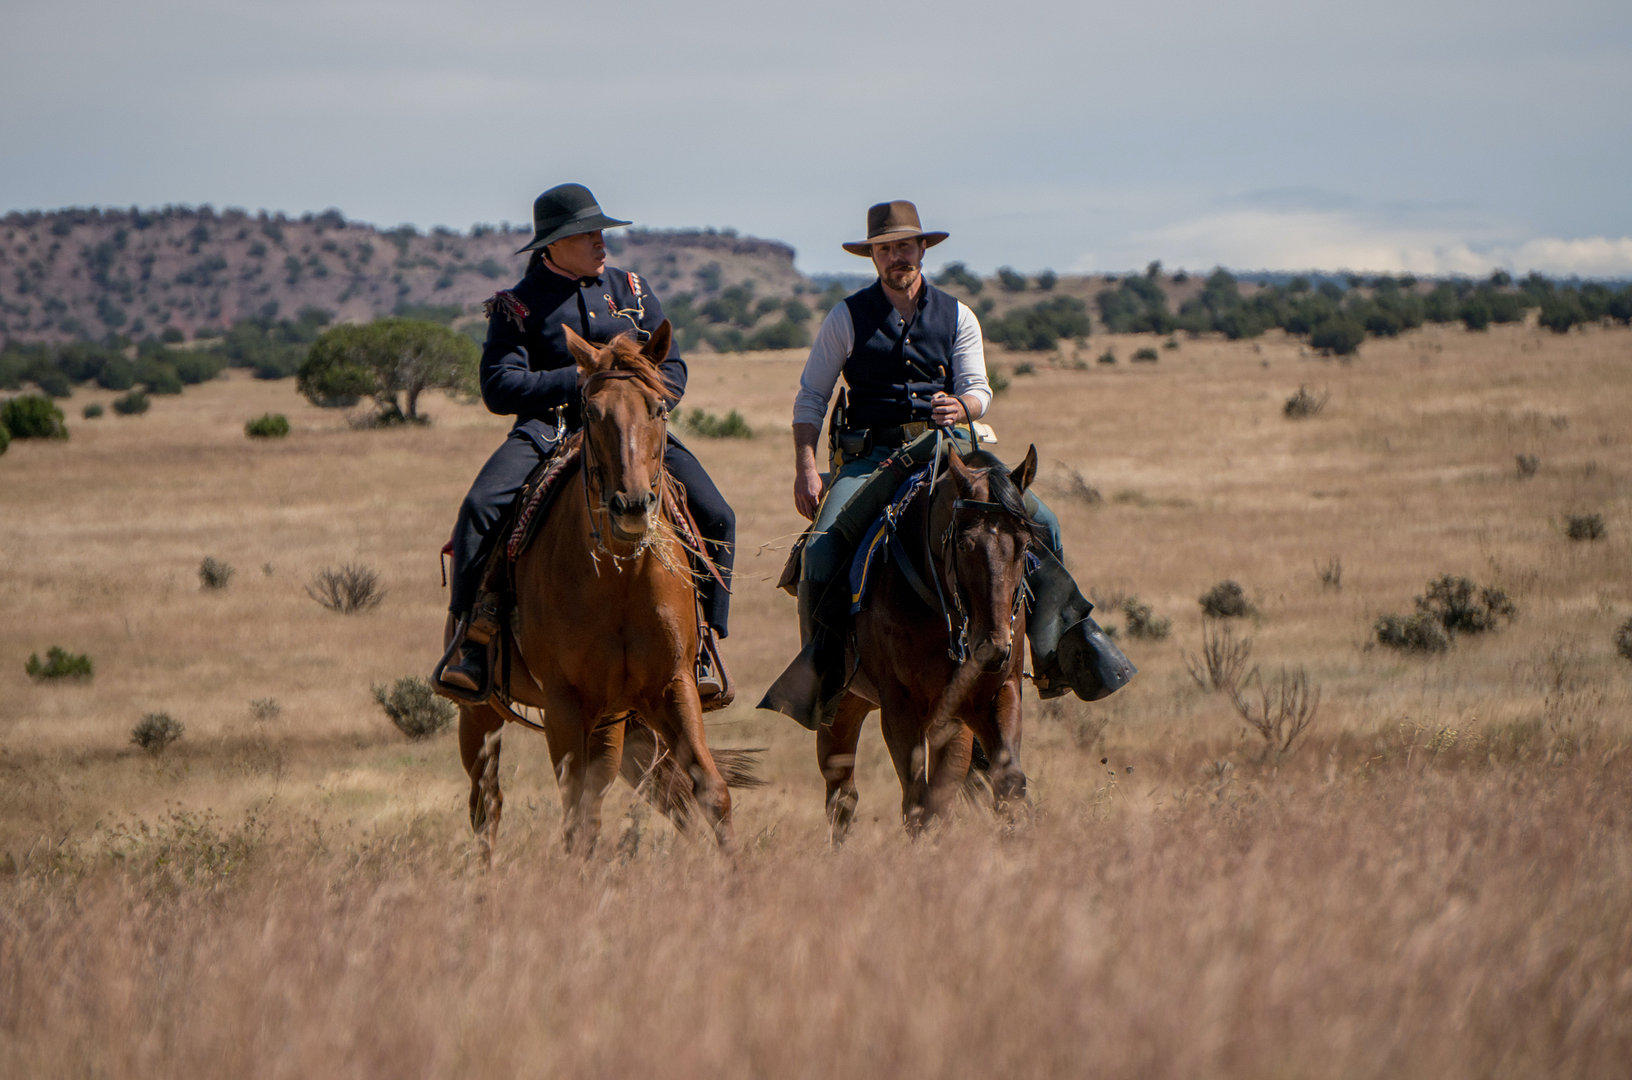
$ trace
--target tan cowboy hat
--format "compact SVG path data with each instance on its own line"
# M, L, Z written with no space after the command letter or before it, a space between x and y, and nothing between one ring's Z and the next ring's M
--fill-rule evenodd
M949 234L942 231L926 231L922 229L915 205L911 201L898 200L871 206L867 216L867 237L865 241L846 242L841 245L848 253L870 258L873 244L921 237L928 246L933 246L948 238Z

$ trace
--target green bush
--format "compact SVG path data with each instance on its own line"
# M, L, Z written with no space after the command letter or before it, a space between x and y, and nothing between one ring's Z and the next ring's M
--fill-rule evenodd
M1035 365L1029 361L1021 361L1014 366L1013 372L1015 376L1027 376L1035 374L1036 370Z
M68 435L62 411L45 395L31 394L12 398L0 407L0 426L6 428L12 438L22 439L29 438L66 439Z
M1117 356L1113 350L1108 349L1097 358L1098 364L1113 365L1117 363Z
M151 754L156 755L161 753L172 743L181 737L185 729L182 723L173 719L169 714L160 712L146 713L139 723L131 731L131 742Z
M1159 355L1156 349L1151 347L1146 346L1138 349L1132 354L1131 361L1137 363L1154 363L1158 361Z
M1021 292L1026 288L1027 280L1025 276L1007 266L998 267L996 274L1001 287L1008 292Z
M254 438L279 438L287 436L290 431L290 425L286 415L267 413L246 422L245 428L246 436Z
M88 655L70 653L58 646L52 646L48 651L46 661L42 663L37 654L31 654L25 665L25 671L29 677L39 681L62 679L84 680L93 677L93 663Z
M3 455L9 447L11 437L6 427L0 423L0 455Z
M1310 334L1310 346L1329 354L1341 356L1354 354L1365 339L1365 328L1351 316L1340 315L1329 318L1313 328Z
M1632 661L1632 618L1630 618L1617 629L1614 638L1617 652L1622 658Z
M697 409L689 409L682 411L676 410L677 421L689 432L708 438L752 438L754 433L746 421L737 410L733 409L722 417Z
M1284 402L1282 414L1288 418L1303 418L1316 415L1323 410L1329 399L1329 393L1315 394L1310 392L1301 384L1297 391Z
M235 571L231 565L217 560L212 557L205 557L198 568L198 572L202 587L206 589L216 590L223 589L227 586Z
M1035 276L1035 284L1038 290L1043 291L1049 291L1053 289L1057 283L1058 279L1058 275L1050 269L1045 269Z
M1090 333L1090 320L1087 306L1078 298L1067 296L1056 296L1031 306L1014 308L1004 315L991 321L987 328L987 337L994 342L1016 349L1034 351L1044 351L1055 348L1060 338L1084 338Z
M947 265L935 279L935 284L945 287L960 287L972 296L977 295L982 291L983 282L961 262L954 262Z
M371 687L374 699L386 713L394 725L409 738L416 740L428 738L448 728L455 718L456 708L451 702L436 696L427 680L419 677L409 676L397 680L388 688L378 685Z
M132 390L127 394L117 398L112 402L112 406L117 414L130 416L144 414L150 408L150 400L147 394L141 390Z
M1253 605L1247 600L1242 586L1232 580L1226 580L1218 583L1199 598L1199 603L1205 616L1222 619L1247 617L1256 613Z
M85 419L91 419L98 418L104 415L105 411L104 406L99 403L91 403L86 405L82 411L82 414Z

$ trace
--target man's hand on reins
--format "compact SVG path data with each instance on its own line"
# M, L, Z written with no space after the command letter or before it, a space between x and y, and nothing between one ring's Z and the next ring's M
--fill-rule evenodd
M960 424L965 424L979 415L972 412L965 399L948 395L943 392L936 392L931 399L931 421L937 427L953 427Z

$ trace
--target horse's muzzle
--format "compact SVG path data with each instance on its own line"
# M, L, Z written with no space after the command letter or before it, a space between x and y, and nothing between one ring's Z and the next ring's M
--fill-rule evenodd
M614 535L623 540L636 540L644 537L649 529L652 515L656 509L658 499L655 492L648 491L640 495L627 495L621 492L615 493L606 502Z

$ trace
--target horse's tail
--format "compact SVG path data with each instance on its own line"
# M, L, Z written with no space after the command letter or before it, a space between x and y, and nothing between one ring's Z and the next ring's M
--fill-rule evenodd
M647 801L682 828L686 828L696 810L692 778L684 773L653 730L636 716L630 713L625 722L624 749L620 775ZM759 773L760 760L765 752L764 748L712 749L711 755L722 777L730 788L748 788L764 786L766 781Z

